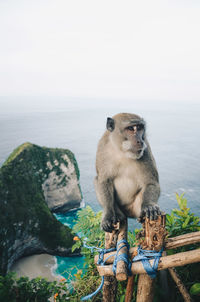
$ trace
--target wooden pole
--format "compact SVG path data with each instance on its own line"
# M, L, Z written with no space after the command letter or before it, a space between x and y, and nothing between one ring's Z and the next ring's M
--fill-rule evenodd
M148 218L146 217L143 224L143 228L145 236L144 240L140 241L140 245L141 245L143 249L150 250L159 251L163 245L165 234L166 236L165 223L165 215L161 215L163 216L159 216L157 220L152 220L152 221ZM153 301L154 293L154 280L156 279L149 278L151 277L147 274L141 274L139 277L138 281L137 290L137 297L136 301L139 302L151 302Z
M116 273L116 279L119 281L123 281L127 279L127 264L122 260L121 260L117 262ZM120 242L122 240L126 240L127 242L127 219L124 220L124 221L120 223L120 228L118 236L118 240L116 241ZM119 245L118 243L118 251L119 249L118 256L119 256L124 253L128 255L128 250L127 246L124 246L124 243L120 243ZM121 250L120 248L121 246ZM122 247L123 246L125 247Z
M194 244L200 242L200 231L196 232L188 233L187 234L176 236L177 237L167 238L165 241L165 245L164 243L165 249L171 249L187 245L192 244Z
M114 302L116 301L117 285L117 281L115 277L110 275L104 277L103 293L103 297L102 301L105 302ZM106 232L105 235L105 248L107 249L111 248L116 247L117 239L118 235L118 231L116 230L115 230L111 233Z
M139 277L137 288L137 296L136 301L139 302L151 302L153 301L154 293L154 280L150 278L147 274L141 274Z
M185 302L192 302L192 299L183 283L182 282L178 274L175 269L176 268L170 268L168 269L170 274L172 278L176 284L179 290L182 295Z
M165 250L170 249L172 249L183 246L200 242L200 232L192 232L194 233L190 233L171 238L167 238L164 243ZM113 263L115 252L113 252L106 254L104 257L104 259L109 256L114 255L108 259L107 263ZM131 249L130 247L129 255L131 255L137 253L137 247L132 247ZM95 264L97 264L98 259L98 255L96 255L95 258Z
M135 280L135 276L133 273L132 275L128 277L127 285L126 287L125 302L131 302L132 300L134 288ZM134 252L131 256L131 261L132 261L134 257L135 257L137 253L134 254Z
M146 218L143 224L145 239L139 242L143 249L159 251L162 245L164 245L166 249L171 249L182 246L195 243L200 242L200 232L195 232L182 235L172 238L164 239L166 234L165 227L165 216L163 215L158 217L158 220L152 221ZM173 279L176 283L186 302L192 302L191 298L188 293L175 270L176 269L170 269L177 266L183 266L192 263L200 262L200 248L192 251L184 252L173 255L161 257L158 267L158 270L162 270L168 268ZM138 281L137 302L153 302L153 281L146 273L141 262L134 262L131 269L133 274L141 274ZM103 295L103 302L116 302L117 282L112 270L112 265L107 265L105 266L98 266L97 268L101 276L105 276L104 280ZM117 240L119 233L121 234L118 240L125 239L127 240L127 220L122 227L121 232L116 229L113 233L105 233L105 248L107 249L112 247L116 247ZM133 294L134 280L134 276L131 276L128 280L125 302L130 302ZM119 261L117 269L118 280L126 280L126 266L123 261ZM106 257L112 255L107 262L109 263L113 263L115 252L113 253L106 254ZM136 247L130 249L129 255L136 255L137 249ZM95 256L95 263L97 263L98 256ZM150 264L152 265L154 260L150 260ZM123 253L125 252L122 248Z
M173 267L183 266L188 264L200 262L200 248L195 250L184 252L179 253L172 255L161 257L158 266L158 270L161 270ZM143 267L142 263L140 261L132 263L132 267L131 270L133 274L142 274L146 273L145 269ZM105 275L106 276L112 276L113 274L112 269L112 265L109 265L105 266L97 266L98 271L101 276ZM150 260L150 264L153 265L154 260Z
M133 295L134 286L135 282L135 275L133 275L129 277L128 276L128 280L126 288L125 301L126 302L131 302Z

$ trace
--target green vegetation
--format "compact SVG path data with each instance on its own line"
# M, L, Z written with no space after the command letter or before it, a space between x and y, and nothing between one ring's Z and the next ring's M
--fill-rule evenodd
M35 163L35 169L38 165L40 163L45 171L47 177L51 170L47 167L46 166L46 162L49 161L53 166L53 171L54 171L58 172L55 174L60 175L61 173L61 169L60 171L59 167L54 164L54 161L59 159L59 163L64 163L67 167L67 163L65 159L64 161L63 155L65 155L66 154L74 166L75 168L76 173L78 180L80 177L80 173L77 162L73 153L69 150L68 149L54 148L41 147L30 143L31 142L27 142L17 147L10 155L3 165L2 168L10 164L11 163L20 156L20 159L21 163L24 159L23 157L27 151L31 153L31 155L33 155L32 159L32 163Z
M32 144L28 142L25 143L17 147L11 154L8 158L3 165L5 165L5 166L14 160L25 148L32 147Z
M17 279L11 275L0 278L0 297L6 297L14 292L16 296L8 296L10 302L33 302L35 301L40 302L49 301L50 296L54 296L54 301L58 301L63 302L67 300L74 302L80 301L80 298L91 293L97 289L101 281L94 263L94 253L84 247L82 243L86 241L88 246L103 247L104 241L104 232L100 230L101 212L95 213L90 207L86 207L78 212L78 217L75 225L73 231L80 236L75 237L75 243L72 249L80 248L85 258L85 267L87 268L85 273L80 269L73 277L72 285L73 289L71 292L68 287L68 280L64 280L60 283L55 282L51 283L39 278L34 279L30 281L22 278ZM200 221L198 217L193 214L187 206L187 202L183 194L180 196L176 195L179 206L179 208L172 210L172 213L167 215L166 226L170 237L179 235L194 231L200 230ZM194 301L199 301L200 289L200 263L184 266L177 269L183 282L191 294ZM124 302L126 282L120 282L118 285L117 302ZM171 301L177 302L182 301L182 297L171 280L170 289L172 293ZM160 287L157 280L154 302L162 301ZM190 249L199 247L200 243L195 245L181 248L175 251L168 251L168 254L179 251L185 251ZM136 240L135 233L129 232L128 239L131 247ZM102 294L101 292L91 301L102 301ZM135 296L137 285L137 275L132 302L136 301Z
M55 301L66 301L67 296L66 292L67 290L65 279L61 279L59 283L55 281L53 282L49 282L45 279L40 278L40 277L30 280L26 277L17 278L14 273L9 273L4 277L0 276L0 302L7 302L5 301L14 302L45 302L50 301L49 299L53 296Z
M184 197L184 193L180 195L176 194L176 196L179 207L178 209L173 209L171 213L166 215L166 227L170 238L171 237L178 236L189 232L200 231L200 219L191 212L187 205L187 201ZM103 247L104 239L104 232L100 231L101 212L95 214L90 207L87 207L79 212L77 222L73 229L77 234L80 229L81 231L81 239L77 241L72 248L73 249L83 246L83 242L87 240L87 246L94 246ZM83 247L81 248L82 252L86 257L86 262L87 271L83 279L81 270L79 272L74 283L74 292L70 294L70 301L78 301L81 297L93 292L97 288L100 283L100 277L98 281L98 273L94 264L93 265L94 254L89 250ZM194 301L199 301L200 289L200 262L182 267L176 268L183 282L191 294ZM118 285L117 302L121 302L124 301L125 294L126 282L120 282ZM170 291L172 288L172 301L181 302L182 298L175 285L171 279L170 281ZM168 251L168 254L176 253L180 251L186 251L200 247L200 244L196 244L179 248L179 249ZM160 301L163 299L161 295L163 294L160 289L159 279L157 281L154 302ZM136 243L136 233L140 230L135 230L135 233L128 232L128 240L131 247ZM136 275L135 289L132 301L136 301L135 296L137 285L137 277ZM95 301L101 301L101 292L92 300ZM94 283L97 286L94 288Z
M42 186L51 171L55 171L58 176L62 172L59 165L63 162L67 167L67 163L65 156L67 155L75 166L78 179L79 177L79 172L76 160L72 152L68 150L62 149L41 147L29 143L25 143L17 148L9 157L0 170L0 204L1 208L0 215L0 247L0 273L5 274L11 258L16 257L14 255L23 256L23 240L29 245L26 250L26 254L33 252L45 250L60 255L59 250L65 251L65 256L68 249L68 254L73 243L73 236L70 229L66 226L62 225L51 213L45 201ZM33 240L33 246L30 245ZM55 162L59 163L57 166ZM21 247L19 244L21 241Z
M171 237L181 235L192 232L200 231L200 218L191 213L190 209L187 205L187 200L188 199L184 198L184 193L180 195L176 194L176 198L180 209L173 209L170 215L166 214L166 227L170 238ZM191 294L194 301L199 301L200 289L199 283L200 281L200 263L196 263L188 265L181 267L177 267L176 269L181 278L181 279L188 290ZM168 250L167 253L169 255L174 253L188 251L200 247L200 243L196 244L181 247L174 250ZM176 298L175 302L181 302L182 298L177 289L174 293Z
M195 216L193 212L192 214L189 207L187 207L187 200L188 199L184 198L184 193L183 193L179 196L176 192L176 197L179 207L179 209L173 209L170 215L168 213L166 216L166 226L168 233L169 237L172 237L196 231L200 231L200 221L199 217Z

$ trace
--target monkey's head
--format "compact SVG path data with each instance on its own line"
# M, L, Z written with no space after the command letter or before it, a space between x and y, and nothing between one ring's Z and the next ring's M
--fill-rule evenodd
M146 139L145 134L145 121L140 117L138 115L126 113L121 113L111 117L113 118L107 117L107 129L110 133L110 139L121 151L125 153L126 157L134 159L139 159L142 157L147 146L145 142Z

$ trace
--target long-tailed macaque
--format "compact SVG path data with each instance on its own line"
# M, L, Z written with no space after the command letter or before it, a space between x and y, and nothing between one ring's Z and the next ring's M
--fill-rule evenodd
M148 142L146 138L146 125L144 120L137 115L128 113L121 113L107 119L107 129L103 136L99 141L96 160L96 165L97 175L95 179L95 188L97 197L99 202L103 208L103 216L101 225L103 230L109 232L113 232L114 226L118 221L122 221L126 217L137 218L147 216L154 220L161 213L157 203L160 193L160 189L157 168Z

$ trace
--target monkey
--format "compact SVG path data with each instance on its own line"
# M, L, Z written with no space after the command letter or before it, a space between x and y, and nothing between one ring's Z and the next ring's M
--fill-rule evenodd
M101 224L101 228L107 232L112 232L117 222L122 222L126 217L143 219L146 216L153 220L157 219L157 216L161 214L160 208L157 204L160 193L159 177L154 157L153 157L150 146L146 137L146 123L143 118L135 114L127 113L120 113L107 118L106 130L98 144L96 158L96 169L97 175L94 181L95 189L97 198L100 204L103 208L103 215Z

